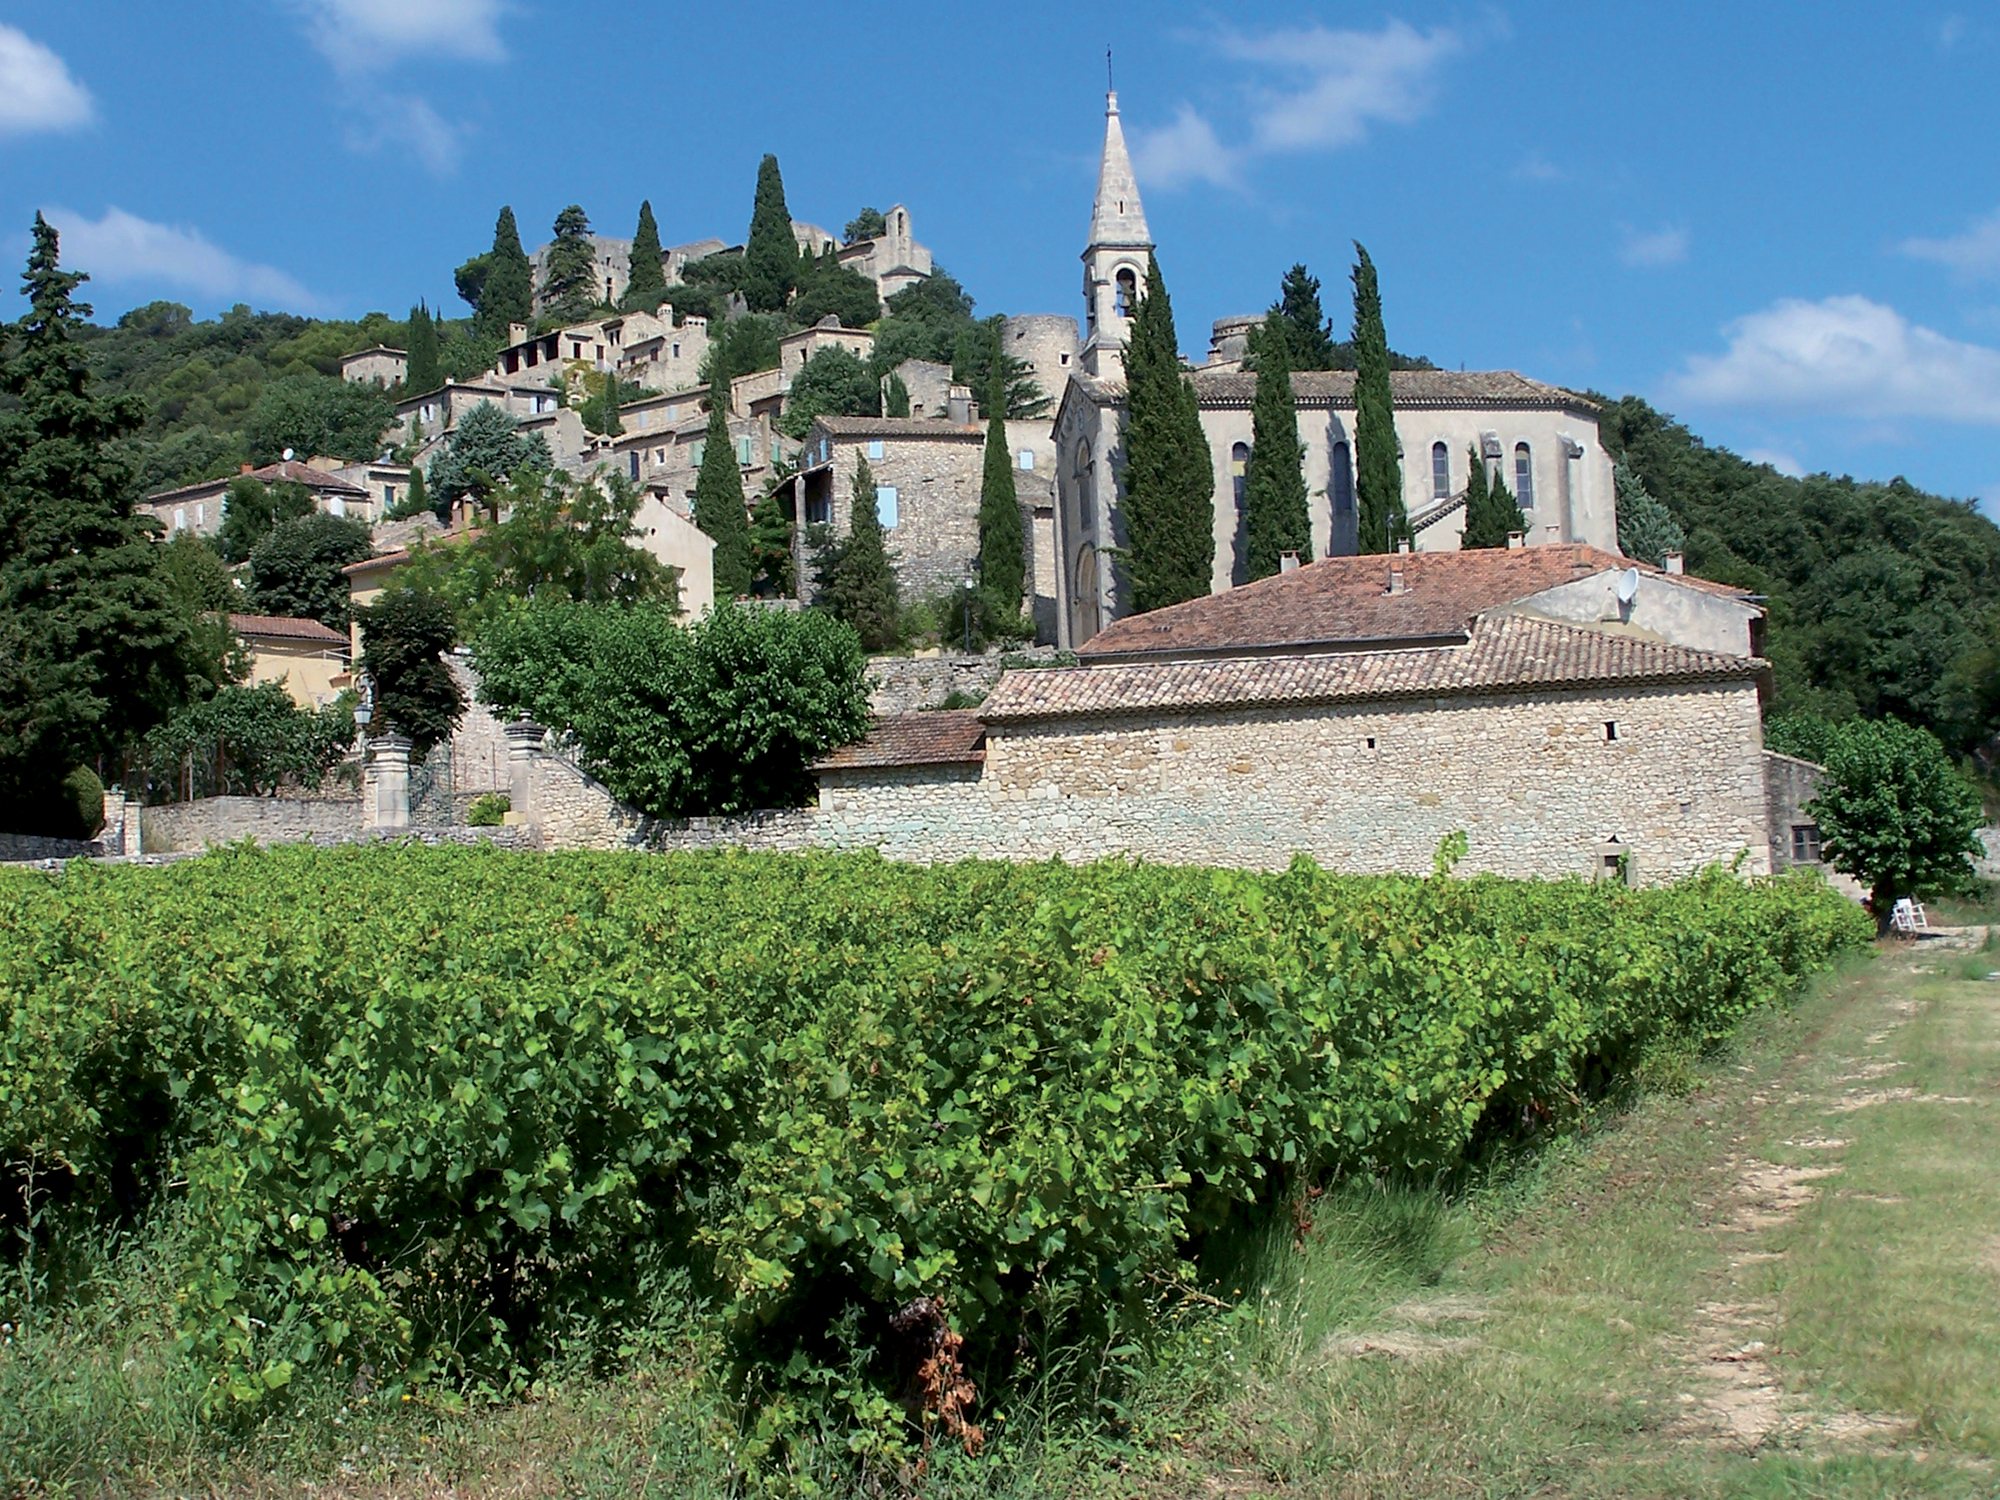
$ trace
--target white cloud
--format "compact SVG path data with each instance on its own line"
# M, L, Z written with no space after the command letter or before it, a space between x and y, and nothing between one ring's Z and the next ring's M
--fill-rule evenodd
M1898 248L1906 256L1943 265L1962 275L1974 277L2000 275L2000 210L1996 210L1957 235L1933 238L1915 237L1902 241Z
M510 7L505 0L293 0L294 7L305 14L309 39L338 69L349 74L395 62L409 56L491 62L504 61L508 53L499 33L499 22Z
M1934 35L1938 50L1945 52L1952 52L1966 36L1968 28L1967 20L1963 15L1952 13L1945 16L1935 26Z
M1667 226L1651 231L1641 231L1627 225L1622 227L1622 241L1618 257L1626 267L1642 269L1661 268L1680 264L1687 259L1690 245L1689 231L1683 226Z
M1336 30L1321 26L1289 27L1254 33L1226 30L1207 42L1218 56L1251 69L1253 80L1245 90L1245 139L1239 144L1225 144L1208 118L1186 103L1179 107L1173 125L1135 132L1135 165L1143 182L1170 186L1196 180L1225 184L1235 180L1244 165L1259 156L1338 149L1361 141L1374 124L1406 124L1421 118L1434 103L1436 75L1443 63L1465 45L1459 33L1442 27L1420 32L1402 21L1391 21L1376 32Z
M216 246L194 228L153 223L112 206L96 221L62 207L46 207L41 212L60 234L63 264L89 274L96 283L147 282L167 285L212 298L246 299L301 312L318 307L320 301L288 274L273 267L245 261Z
M1559 183L1569 180L1570 173L1540 153L1531 153L1514 167L1511 175L1518 181L1545 183Z
M1692 356L1669 384L1674 398L1701 405L1760 407L1845 415L1872 421L1908 418L2000 426L2000 350L1958 341L1908 321L1892 308L1851 294L1812 302L1789 298L1726 326L1727 348L1722 354Z
M14 27L0 24L0 136L73 129L90 123L95 113L89 92L72 77L61 57Z
M1782 474L1792 477L1802 477L1806 472L1805 466L1787 450L1762 447L1753 447L1746 450L1745 455L1752 463L1767 465Z
M414 97L402 100L373 99L356 112L358 122L349 129L347 138L351 147L358 150L406 150L413 154L434 177L450 176L459 166L466 128L444 120L424 99Z

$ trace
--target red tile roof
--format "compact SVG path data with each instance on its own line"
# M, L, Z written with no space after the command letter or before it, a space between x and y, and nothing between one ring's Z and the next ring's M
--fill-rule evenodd
M982 762L985 728L978 711L927 711L878 717L865 739L836 749L817 763L815 770L842 770Z
M289 640L347 647L350 639L345 633L333 630L316 620L276 616L232 613L228 617L229 625L239 636Z
M148 495L145 503L159 503L222 490L239 478L255 478L265 483L294 482L319 492L367 498L368 490L297 460L286 460L242 473L233 474Z
M1085 661L1285 650L1311 646L1450 639L1464 636L1474 615L1582 577L1634 567L1703 590L1744 598L1741 591L1661 570L1585 544L1553 544L1529 547L1331 558L1203 598L1115 621L1077 649ZM1394 572L1401 573L1402 592L1389 592Z
M1709 681L1761 680L1770 669L1761 659L1705 652L1521 616L1497 615L1479 619L1466 642L1374 651L1147 662L1006 672L977 713L990 724L1087 715L1311 704Z

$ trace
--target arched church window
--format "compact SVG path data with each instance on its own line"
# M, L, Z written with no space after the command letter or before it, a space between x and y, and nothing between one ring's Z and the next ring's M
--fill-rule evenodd
M1435 441L1431 448L1432 494L1434 499L1447 499L1451 493L1449 449L1444 441Z
M1136 273L1129 267L1121 267L1116 274L1116 285L1117 291L1116 310L1121 317L1130 317L1136 305L1137 291Z
M1230 456L1230 473L1234 505L1239 516L1245 511L1247 486L1247 464L1250 454L1249 445L1238 441L1232 446Z
M1515 494L1518 505L1524 509L1533 508L1535 502L1531 448L1527 442L1518 442L1514 450L1515 468Z
M1354 508L1353 468L1350 446L1345 440L1334 443L1331 470L1331 490L1334 515L1339 516L1351 514Z

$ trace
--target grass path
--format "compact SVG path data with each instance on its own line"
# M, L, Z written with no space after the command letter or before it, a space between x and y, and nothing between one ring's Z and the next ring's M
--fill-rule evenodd
M1291 1295L1261 1320L1249 1385L1151 1483L1163 1495L1182 1477L1217 1495L1993 1496L2000 1488L2000 1111L2000 984L1983 977L2000 963L1977 929L1886 956L1751 1032L1737 1056L1686 1097L1652 1099L1608 1131L1558 1153L1514 1203L1465 1207L1488 1218L1477 1249L1451 1260L1420 1293L1391 1279L1336 1299L1334 1327L1288 1339L1353 1246L1305 1244Z

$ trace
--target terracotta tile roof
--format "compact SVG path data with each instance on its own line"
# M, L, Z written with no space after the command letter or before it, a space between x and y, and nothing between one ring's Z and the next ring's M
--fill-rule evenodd
M984 438L985 424L957 424L944 420L921 418L852 417L822 414L814 419L814 425L837 437L911 437L941 439Z
M1494 616L1480 620L1465 643L1375 651L1138 663L1006 672L978 712L989 724L1074 716L1368 701L1705 681L1760 680L1770 669L1761 659L1703 652L1526 617Z
M1411 371L1391 371L1392 403L1399 408L1441 408L1548 409L1595 413L1600 405L1586 395L1507 371ZM1199 405L1206 407L1249 407L1254 395L1256 375L1237 368L1210 370L1197 367L1190 372ZM1353 408L1355 376L1353 371L1295 372L1291 378L1296 402L1303 407ZM1122 403L1126 392L1122 381L1080 375L1072 377L1071 387L1101 405Z
M350 638L344 633L333 630L316 620L277 616L231 613L228 617L230 627L240 636L290 640L347 647Z
M864 739L835 750L816 764L817 770L842 770L982 762L985 728L978 711L930 711L888 715L877 719Z
M287 460L251 470L151 494L146 497L145 503L155 504L223 490L238 478L255 478L265 483L296 482L318 492L367 498L368 490L297 460Z
M1077 649L1080 658L1100 660L1141 656L1241 653L1349 643L1425 640L1462 636L1475 615L1577 578L1630 567L1738 598L1741 591L1678 575L1585 544L1550 544L1512 549L1482 549L1326 559L1212 596L1115 621ZM1403 592L1388 592L1392 571L1401 571Z

